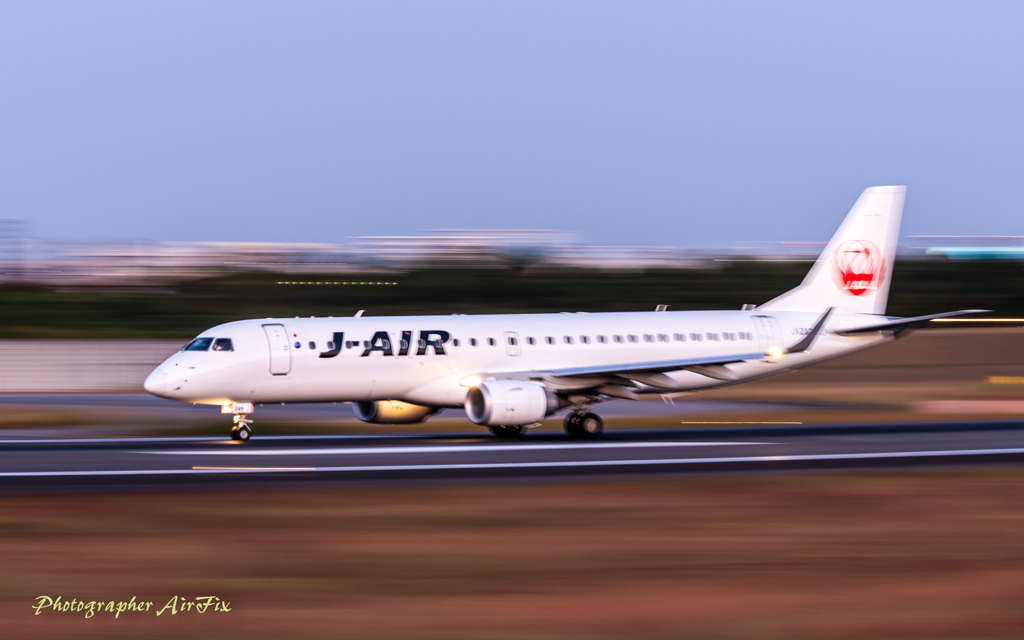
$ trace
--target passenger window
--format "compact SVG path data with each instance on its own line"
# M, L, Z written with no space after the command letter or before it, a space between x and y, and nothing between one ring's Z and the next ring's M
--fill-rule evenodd
M401 339L399 344L401 350L407 350L409 346L409 344L407 340L403 339Z
M696 341L700 342L704 339L702 334L692 334Z
M644 334L643 338L645 342L653 342L653 336L649 334Z
M613 338L616 343L622 343L623 341L623 339L621 335L617 335L613 336Z
M607 343L607 339L604 335L601 335L597 336L597 341L602 344L603 344Z
M477 339L475 338L471 338L470 341L470 345L475 347L476 346L478 345Z
M516 338L512 336L508 337L508 344L511 346L516 346L517 342Z
M457 339L453 339L452 343L454 347L459 347L460 343L459 339L455 338Z
M197 338L184 347L182 351L205 351L209 350L214 338Z
M532 337L527 337L527 341L529 345L535 345L535 339Z
M227 338L217 338L213 344L212 351L233 351L233 347L232 340Z
M668 342L669 340L667 334L658 334L658 340L662 342Z
M686 341L686 337L685 334L676 333L674 336L675 341L684 342Z
M488 338L488 344L491 346L495 346L496 342L494 338Z
M580 336L580 342L584 344L589 344L589 340L590 341L588 336Z
M316 349L315 342L311 341L310 341L308 346L310 350L314 350ZM214 348L216 350L217 350L216 346L217 348L216 342ZM216 341L220 343L220 340Z
M632 335L628 335L628 341L632 343L636 343L638 340L637 336L630 334Z
M422 350L426 348L427 344L425 340L421 339L419 339L417 345L420 350Z
M370 342L365 340L364 339L363 344L364 349L369 349L370 347Z
M545 338L547 339L546 340L547 344L552 345L556 342L555 341L553 337L549 336Z
M334 342L332 341L328 341L327 343L327 347L328 351L334 351L336 346Z

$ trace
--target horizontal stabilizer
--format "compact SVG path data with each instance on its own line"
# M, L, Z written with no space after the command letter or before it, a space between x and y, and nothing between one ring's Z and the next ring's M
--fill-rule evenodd
M902 318L894 319L888 322L870 325L851 329L837 330L835 334L847 336L879 331L889 331L897 333L908 328L913 325L930 321L935 319L990 312L989 310L972 309L921 316L909 318Z

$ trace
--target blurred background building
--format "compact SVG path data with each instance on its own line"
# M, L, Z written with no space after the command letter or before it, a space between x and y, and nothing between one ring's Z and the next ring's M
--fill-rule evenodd
M254 242L182 242L134 240L57 240L32 238L25 220L0 220L0 283L19 283L58 287L93 286L160 286L195 279L249 271L334 274L438 268L564 267L615 270L707 268L718 262L755 260L776 261L813 261L827 242L767 241L742 241L720 249L696 249L672 246L624 246L587 244L578 234L544 229L463 229L427 230L420 235L355 237L343 244ZM987 260L1024 260L1024 236L910 236L901 243L898 253L902 259Z
M62 287L129 286L161 286L189 280L249 271L331 274L381 272L412 269L459 268L560 267L619 270L707 268L719 262L759 260L772 261L812 261L827 242L765 241L736 242L725 249L699 249L671 246L624 246L587 244L578 234L543 229L464 229L428 230L420 235L355 237L343 244L254 242L163 242L140 240L55 240L31 238L26 221L0 219L0 282ZM1024 236L911 236L900 245L899 254L903 259L984 260L1024 260Z

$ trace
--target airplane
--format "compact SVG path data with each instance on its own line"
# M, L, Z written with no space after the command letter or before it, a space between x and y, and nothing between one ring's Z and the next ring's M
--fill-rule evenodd
M271 403L351 402L360 421L377 424L416 423L445 408L464 408L469 419L500 437L518 437L547 417L569 407L564 430L575 439L600 437L604 424L592 407L607 400L660 396L670 398L689 393L764 378L890 341L907 329L936 318L983 312L966 310L907 318L885 316L905 196L905 186L881 186L865 189L800 285L761 305L744 305L741 310L668 312L663 305L646 312L367 317L273 318L228 322L205 331L156 368L143 383L146 391L159 397L220 407L223 414L233 413L232 439L249 441L255 405Z

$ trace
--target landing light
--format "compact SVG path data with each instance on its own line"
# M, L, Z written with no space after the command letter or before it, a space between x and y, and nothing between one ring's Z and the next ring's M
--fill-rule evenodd
M777 347L772 347L766 354L771 357L778 358L782 356L783 352L781 348Z
M459 383L461 386L470 387L475 387L479 385L482 381L480 377L473 375L475 376L470 376L461 380Z

